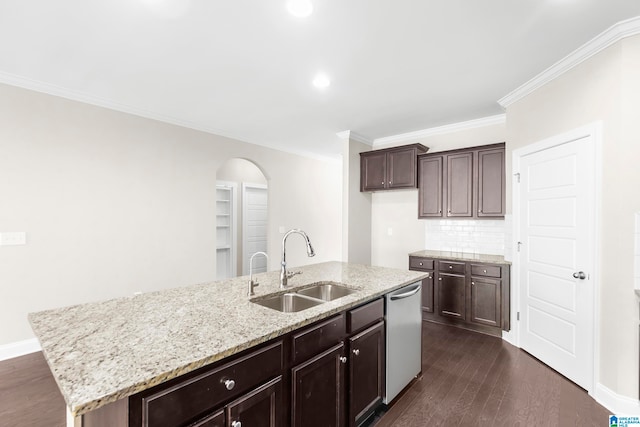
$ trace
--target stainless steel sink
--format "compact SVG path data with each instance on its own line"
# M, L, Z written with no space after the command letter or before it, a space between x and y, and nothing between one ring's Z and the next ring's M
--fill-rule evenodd
M284 293L286 294L281 294L270 297L252 300L252 302L272 309L287 313L297 312L322 304L324 301L308 297L294 293Z
M326 301L330 301L352 294L355 290L336 283L326 282L322 282L296 292L299 294Z

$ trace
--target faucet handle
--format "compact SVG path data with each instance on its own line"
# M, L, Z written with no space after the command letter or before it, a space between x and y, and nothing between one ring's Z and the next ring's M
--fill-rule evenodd
M302 271L298 271L292 272L293 271L288 271L287 274L287 278L291 278L296 275L301 274L302 274Z

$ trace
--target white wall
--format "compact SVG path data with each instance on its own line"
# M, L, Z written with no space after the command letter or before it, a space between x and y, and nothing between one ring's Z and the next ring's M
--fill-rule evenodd
M418 190L413 190L378 192L373 194L372 201L372 265L408 269L408 254L415 251L422 250L437 244L438 235L430 237L426 234L426 224L436 227L443 223L437 220L418 219ZM506 138L506 128L504 124L495 124L466 130L433 135L417 140L408 140L395 145L401 145L418 142L430 148L429 153L481 145L485 145L504 142ZM374 148L385 148L380 145Z
M342 206L343 221L342 240L344 261L369 265L371 264L371 194L366 192L360 192L360 152L370 151L372 147L352 139L344 139L343 144L343 174L344 178L343 185Z
M29 312L132 294L136 291L148 291L213 280L215 275L215 187L217 170L226 160L236 157L251 159L264 169L270 189L269 251L279 255L281 237L276 226L299 227L308 232L318 255L312 259L307 258L303 242L291 238L288 260L291 266L341 259L341 163L306 158L209 134L5 85L0 87L0 231L27 231L27 246L0 246L0 345L33 337L26 317ZM270 269L278 269L279 257L271 256Z
M600 303L599 382L618 394L636 398L638 393L638 305L633 291L634 239L634 213L640 210L640 200L638 196L640 147L640 82L637 75L640 64L640 37L636 36L619 42L579 65L570 71L508 107L507 112L508 143L507 148L508 206L511 206L511 151L538 141L599 120L603 122L602 185L603 190L599 208L600 255L598 260L601 282Z

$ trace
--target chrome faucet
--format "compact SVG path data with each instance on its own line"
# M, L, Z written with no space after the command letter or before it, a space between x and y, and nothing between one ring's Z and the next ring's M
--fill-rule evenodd
M248 286L248 296L252 296L255 295L254 288L260 284L258 282L253 280L252 275L252 266L253 260L256 255L264 255L266 259L268 259L268 255L264 252L258 251L260 252L256 252L251 256L250 261L250 274Z
M288 279L292 277L297 274L301 274L301 272L287 272L286 265L286 240L289 235L293 233L299 234L304 237L306 243L307 251L307 255L311 257L315 256L315 253L308 237L304 231L297 229L292 229L285 233L282 240L282 257L281 261L280 282L280 288L286 288L288 283Z

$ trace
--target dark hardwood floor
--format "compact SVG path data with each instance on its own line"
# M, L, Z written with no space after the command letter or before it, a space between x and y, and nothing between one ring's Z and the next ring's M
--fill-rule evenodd
M391 407L373 423L375 427L476 426L608 426L608 411L588 396L586 392L526 353L496 338L448 326L424 323L423 334L423 377L413 383ZM40 352L0 362L0 427L65 427L64 401Z
M597 403L585 391L533 357L498 338L442 325L425 322L423 326L423 377L415 381L375 424L375 427L444 426L607 426L609 411Z

